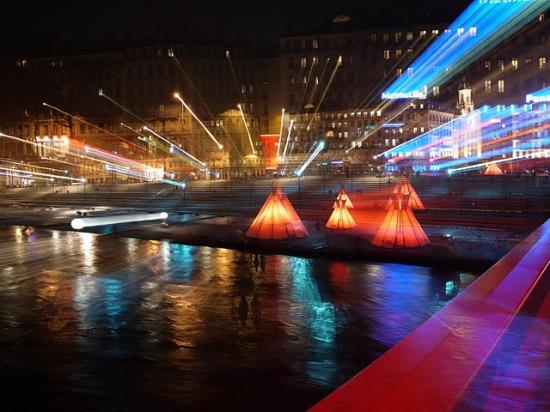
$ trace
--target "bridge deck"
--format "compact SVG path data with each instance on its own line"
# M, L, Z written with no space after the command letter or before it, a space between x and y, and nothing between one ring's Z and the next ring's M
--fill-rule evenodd
M539 353L548 353L548 334L550 297L547 280L550 275L550 219L517 246L449 304L376 361L311 409L316 412L333 411L440 411L456 409L470 410L467 398L476 398L472 393L477 378L483 373L488 373L484 365L499 353L493 349L504 341L503 335L515 335L511 331L518 314L530 296L536 296L537 300L534 304L533 317L544 323L533 323L519 334L521 338L519 344L524 354L533 348ZM504 405L495 400L503 386L498 384L498 377L486 388L482 407L477 405L472 409L497 410ZM529 379L540 379L540 373L529 373L530 365L518 365L506 372L513 381L520 372L525 386L529 387ZM520 390L526 405L537 400L525 399L527 391L519 389L515 391L513 385L509 387L508 401L514 403L519 401ZM542 375L548 373L548 360L543 357L539 365L543 370ZM511 364L525 362L526 356L517 355L510 359ZM527 390L531 395L536 396L536 392Z

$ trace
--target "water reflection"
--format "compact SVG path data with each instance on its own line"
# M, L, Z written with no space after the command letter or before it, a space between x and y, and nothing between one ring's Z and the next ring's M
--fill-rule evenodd
M302 318L307 329L306 334L312 339L306 339L313 344L312 355L307 363L306 372L310 378L315 382L326 385L331 383L335 367L334 350L334 342L336 330L336 319L335 308L331 302L321 297L317 283L312 274L312 266L309 260L302 258L290 258L291 293L290 297L294 303L293 318Z
M89 410L104 410L106 405L125 405L130 398L134 410L171 409L194 410L303 410L357 372L422 322L475 278L471 275L453 272L442 274L427 268L401 265L342 262L272 255L268 256L237 251L80 233L40 231L30 242L19 229L1 229L0 274L0 360L7 371L32 377L29 392L35 387L45 388L51 395L52 407L68 408L59 401L69 392ZM22 352L33 359L52 359L48 362L20 363ZM57 376L62 373L63 379L44 380L43 376Z

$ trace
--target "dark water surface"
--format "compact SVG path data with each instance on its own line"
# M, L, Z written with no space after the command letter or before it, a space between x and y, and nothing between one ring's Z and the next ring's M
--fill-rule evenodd
M41 231L28 235L21 227L0 228L0 362L2 410L155 411L174 410L301 411L315 403L383 353L440 308L475 278L472 274L404 265L347 262L273 255L265 256L230 250L76 233Z

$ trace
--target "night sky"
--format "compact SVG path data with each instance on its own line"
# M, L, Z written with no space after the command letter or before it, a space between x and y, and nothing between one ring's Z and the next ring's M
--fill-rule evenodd
M315 32L323 29L336 14L348 14L356 27L364 28L374 26L389 27L404 24L427 22L439 23L452 21L471 1L465 0L442 1L428 0L409 1L395 0L375 2L371 0L355 1L344 0L320 1L230 1L221 4L217 1L176 1L112 0L108 1L43 1L38 4L22 1L11 1L2 5L2 22L0 29L3 54L15 55L38 54L43 55L84 51L109 51L119 47L192 42L254 47L268 54L275 49L278 37L287 34Z

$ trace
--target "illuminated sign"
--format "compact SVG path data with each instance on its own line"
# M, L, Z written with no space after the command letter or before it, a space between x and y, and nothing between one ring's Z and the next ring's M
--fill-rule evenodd
M526 102L529 103L539 103L550 102L550 87L547 88L531 93L526 96Z

